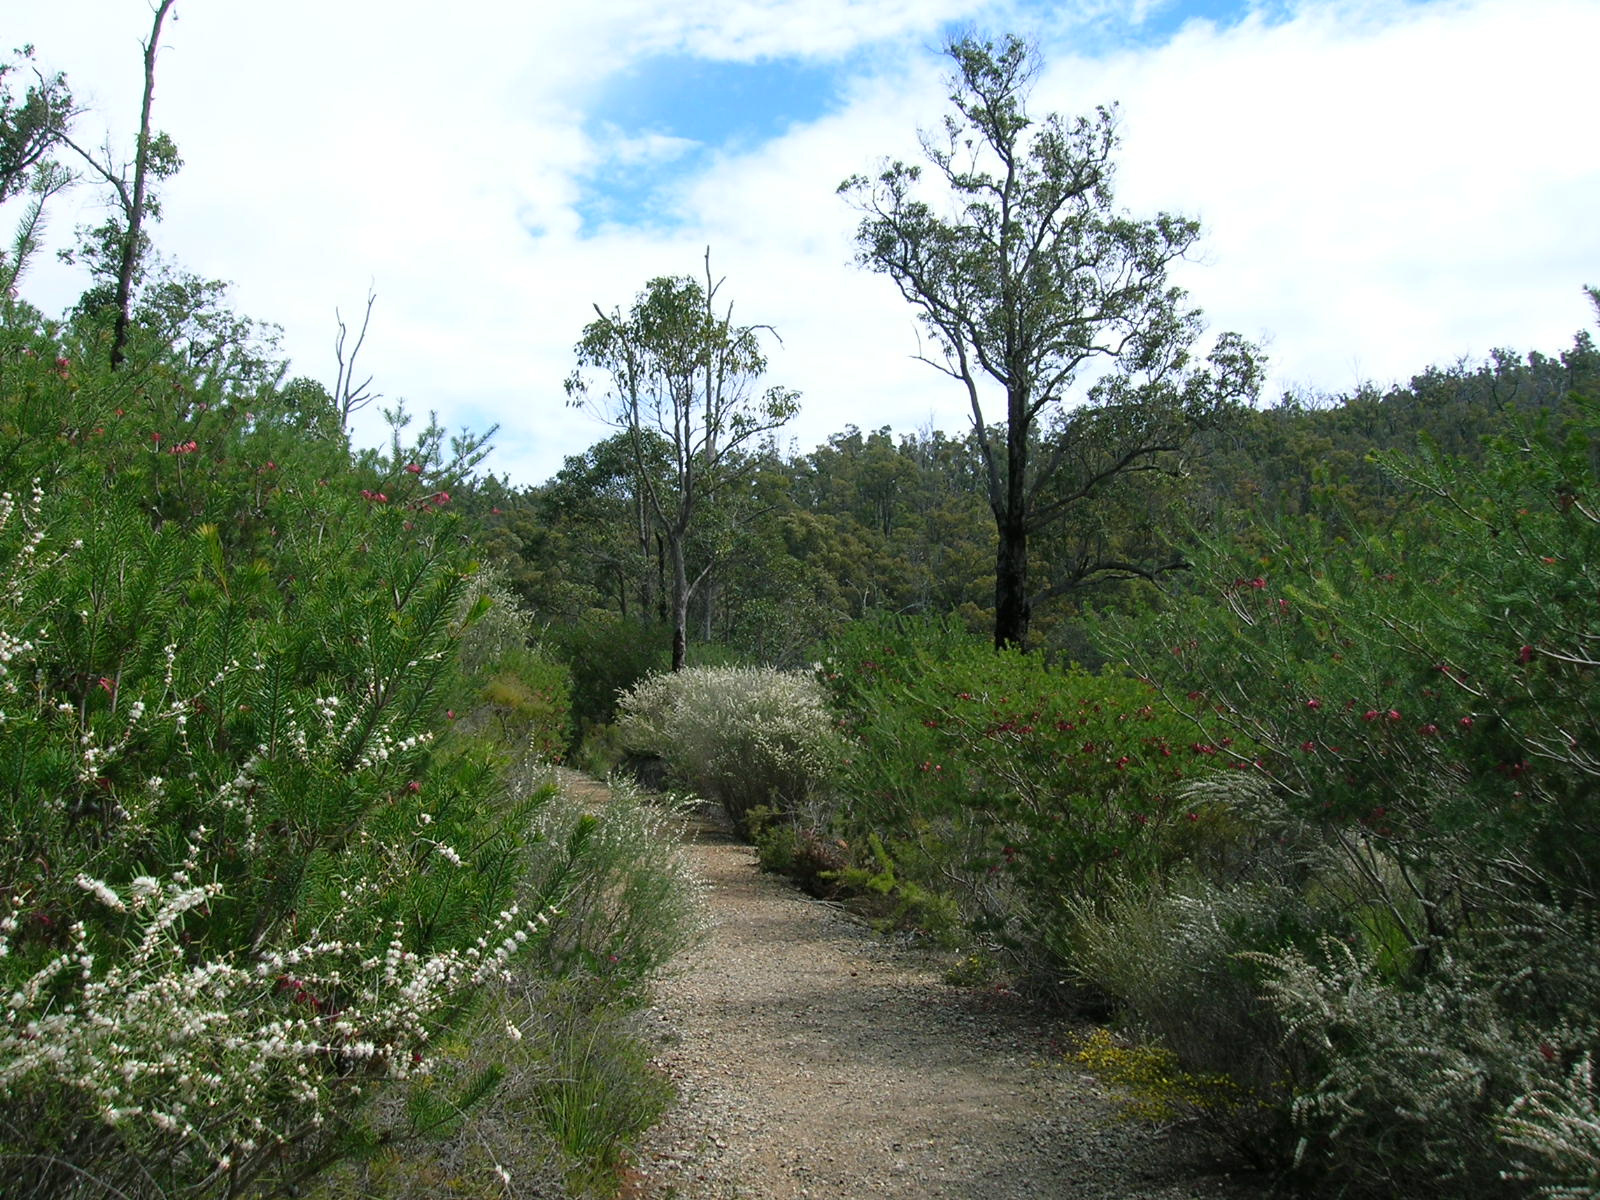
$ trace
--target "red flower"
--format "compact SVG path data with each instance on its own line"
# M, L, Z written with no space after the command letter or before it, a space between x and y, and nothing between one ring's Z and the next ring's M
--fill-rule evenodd
M1522 663L1527 663L1531 661L1534 653L1534 647L1531 645L1524 645L1520 648L1519 655L1519 661Z
M1308 709L1315 710L1322 708L1322 702L1317 698L1312 698L1307 701L1306 706Z
M407 473L414 475L419 475L422 470L420 465L414 462L406 465L404 469Z
M1473 726L1474 720L1471 715L1461 717L1458 724L1465 729L1469 729Z
M1363 719L1369 722L1377 720L1380 714L1374 709L1367 709L1363 715Z
M1435 736L1438 732L1438 726L1433 723L1428 723L1421 726L1419 732L1425 736Z
M1391 709L1386 714L1388 719L1392 722L1396 722L1400 720L1402 715L1398 709Z

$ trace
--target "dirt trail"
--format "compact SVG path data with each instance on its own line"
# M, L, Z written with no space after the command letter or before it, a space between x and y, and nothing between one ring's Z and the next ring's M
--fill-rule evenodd
M639 1149L630 1195L638 1200L850 1200L865 1197L1013 1200L1024 1197L1069 1197L1075 1200L1235 1200L1255 1193L1174 1158L1163 1137L1115 1117L1115 1102L1091 1077L1061 1064L1058 1039L1067 1031L1004 995L951 987L916 956L882 939L833 906L811 901L782 880L759 873L753 852L707 820L694 828L688 852L709 887L712 929L680 971L665 981L648 1019L659 1048L655 1059L680 1088L680 1103Z

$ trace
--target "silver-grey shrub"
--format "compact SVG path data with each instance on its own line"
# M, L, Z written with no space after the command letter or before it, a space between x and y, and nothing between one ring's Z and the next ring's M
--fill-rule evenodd
M821 686L811 674L767 668L708 667L652 676L621 696L618 724L626 747L636 753L657 755L664 759L672 776L700 796L720 804L741 828L749 811L761 805L796 816L808 812L831 787L841 747Z
M1593 1123L1596 1090L1589 1064L1600 1037L1593 1015L1600 1007L1600 964L1594 959L1594 921L1533 902L1520 902L1429 946L1430 968L1419 976L1397 978L1365 944L1324 937L1315 949L1249 956L1265 968L1264 993L1284 1024L1286 1043L1297 1047L1309 1068L1299 1085L1292 1112L1305 1155L1320 1155L1360 1190L1385 1194L1432 1188L1445 1195L1524 1195L1531 1181L1547 1196L1593 1195L1600 1133Z
M528 860L528 892L555 911L545 940L534 952L553 977L563 978L579 972L613 979L630 988L655 974L698 937L704 923L703 887L689 865L680 836L683 824L682 808L648 799L636 787L615 780L609 801L593 812L566 790L539 812Z

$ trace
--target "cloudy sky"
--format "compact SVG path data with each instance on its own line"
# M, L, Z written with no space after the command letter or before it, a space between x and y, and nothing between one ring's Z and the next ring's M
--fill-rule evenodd
M624 307L651 276L698 273L707 245L738 320L775 326L769 381L800 389L803 409L788 434L805 451L846 426L963 429L963 396L953 382L916 361L916 323L889 281L852 265L855 214L834 192L843 177L917 152L917 129L936 127L947 107L942 43L952 30L1016 31L1039 42L1046 63L1031 108L1070 114L1120 104L1119 203L1137 215L1175 209L1203 221L1203 249L1179 274L1215 330L1235 329L1266 344L1273 365L1269 391L1339 392L1504 347L1558 351L1593 320L1581 285L1600 282L1600 156L1594 146L1593 48L1600 43L1600 5L1591 0L558 0L474 0L447 16L434 0L179 0L162 36L154 124L174 137L187 165L164 186L157 249L188 271L233 282L237 310L281 325L293 372L333 383L335 310L358 317L370 283L378 297L360 365L380 390L455 427L500 424L494 469L536 484L607 431L565 404L562 384L592 305ZM148 0L0 0L6 46L32 42L44 67L65 70L81 103L80 140L132 153ZM85 286L82 274L41 258L22 287L46 313L61 313ZM50 235L59 246L105 202L88 184L54 207Z

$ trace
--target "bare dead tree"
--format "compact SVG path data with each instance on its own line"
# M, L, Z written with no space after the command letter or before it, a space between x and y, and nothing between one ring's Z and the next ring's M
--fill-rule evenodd
M125 221L117 251L116 314L111 351L111 365L115 370L125 359L133 283L144 247L143 224L146 215L158 215L147 189L152 175L163 179L176 171L181 162L171 141L163 134L153 138L150 131L157 55L162 24L177 0L161 0L154 14L149 41L143 44L144 80L140 124L130 181L126 165L116 169L108 146L100 159L63 134L61 140L78 154L112 189Z
M353 384L356 361L368 331L372 309L376 298L375 292L369 287L362 325L346 360L346 347L349 330L339 311L335 309L338 332L335 345L335 352L338 369L333 396L340 420L341 429L348 430L350 415L382 397L380 393L371 392L370 387L374 377L370 375L358 385Z

